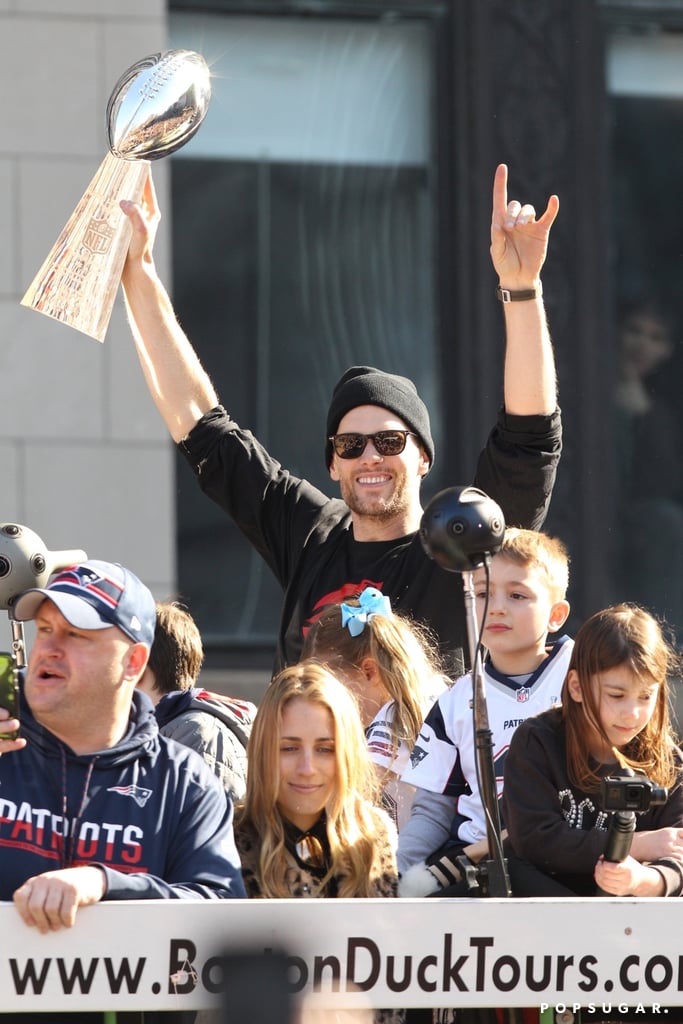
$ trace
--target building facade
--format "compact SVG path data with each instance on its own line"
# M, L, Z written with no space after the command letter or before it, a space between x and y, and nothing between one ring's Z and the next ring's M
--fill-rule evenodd
M681 252L676 189L683 163L678 127L683 86L683 3L640 0L203 0L0 0L1 83L6 100L0 155L0 376L6 391L0 410L1 522L24 522L53 549L74 548L131 565L161 597L179 594L203 627L212 672L232 690L251 673L265 678L278 603L277 585L223 516L200 494L170 443L142 380L119 296L104 344L21 306L19 301L106 152L104 112L111 87L125 68L146 54L177 46L201 51L213 69L214 94L205 123L187 147L152 168L164 215L156 249L161 273L171 288L179 314L226 405L292 470L326 487L322 434L329 389L348 364L369 363L414 376L432 411L439 456L424 499L442 487L466 483L501 398L502 323L488 251L491 185L496 163L509 164L512 193L542 209L552 192L562 201L543 278L565 422L565 447L547 530L564 538L571 552L574 623L615 599L641 600L683 629L678 579L683 577L683 498L677 478ZM642 381L621 369L622 338L628 335L630 351L644 345Z

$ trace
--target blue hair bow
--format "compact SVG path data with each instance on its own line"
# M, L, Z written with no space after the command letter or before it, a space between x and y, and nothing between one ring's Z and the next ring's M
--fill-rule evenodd
M376 588L367 586L361 593L359 597L359 606L353 606L346 604L341 604L342 622L342 628L347 627L352 637L356 637L362 633L366 624L372 616L378 614L387 616L391 615L391 606L390 599Z

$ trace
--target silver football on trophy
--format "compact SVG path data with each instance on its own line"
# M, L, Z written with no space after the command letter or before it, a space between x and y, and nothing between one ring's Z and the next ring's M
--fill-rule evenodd
M211 94L210 71L203 57L194 51L175 49L144 58L128 68L115 85L108 103L106 114L109 148L114 155L126 160L144 159L153 160L173 153L186 143L197 131L207 112Z
M127 69L113 88L106 110L109 151L23 298L21 303L103 342L121 278L131 233L130 223L118 204L122 198L139 203L148 173L148 162L169 155L189 141L205 119L211 94L210 71L202 56L190 50L174 49L145 57Z

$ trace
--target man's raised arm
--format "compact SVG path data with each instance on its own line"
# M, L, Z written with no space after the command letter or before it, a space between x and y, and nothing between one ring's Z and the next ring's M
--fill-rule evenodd
M559 198L554 195L550 197L544 214L536 221L534 206L507 199L507 165L501 164L497 168L494 180L491 234L491 258L498 277L505 312L506 346L504 377L504 400L506 412L515 415L550 415L557 409L557 388L554 356L543 303L540 274L545 261L550 230L559 209ZM527 298L524 293L535 293L535 297Z
M150 172L139 207L126 199L121 202L121 207L131 221L132 235L122 280L129 321L145 377L151 394L174 441L178 442L186 436L202 415L218 404L217 394L195 351L178 323L168 294L156 272L152 251L160 214Z

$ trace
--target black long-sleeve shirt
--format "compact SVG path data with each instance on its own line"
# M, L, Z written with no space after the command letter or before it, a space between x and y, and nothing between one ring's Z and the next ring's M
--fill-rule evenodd
M512 737L505 761L502 806L510 843L514 854L582 895L594 894L593 872L599 857L605 853L610 813L602 809L599 793L582 791L570 781L567 770L566 732L560 708L553 708L528 719L519 726ZM678 783L670 789L667 802L636 815L636 831L646 831L669 827L683 828L683 787L679 773ZM664 877L667 896L679 896L683 889L683 863L672 857L652 862ZM613 775L619 766L606 764L597 769L602 776Z
M372 584L390 597L393 608L426 623L438 638L449 672L462 675L467 636L461 574L445 571L425 553L418 532L387 542L358 542L354 540L350 510L341 499L331 499L307 481L295 477L279 465L249 431L242 430L220 406L206 413L179 446L191 465L204 492L223 508L266 562L284 590L275 669L297 662L306 629L326 608ZM539 530L545 520L561 452L561 420L559 410L551 416L510 416L502 410L479 458L474 484L500 506L507 524Z

